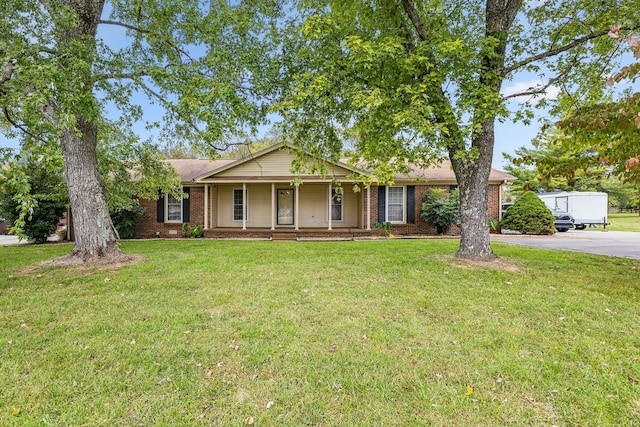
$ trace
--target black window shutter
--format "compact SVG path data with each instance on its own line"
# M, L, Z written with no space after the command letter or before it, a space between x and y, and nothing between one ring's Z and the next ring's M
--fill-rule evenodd
M415 186L407 186L407 198L406 202L407 218L407 223L411 224L415 224Z
M186 198L183 198L183 222L187 223L191 221L190 218L190 197ZM184 188L183 191L186 195L190 196L190 188Z
M378 186L378 222L384 222L385 220L386 197L386 187L382 186Z
M164 214L165 198L161 191L159 191L159 196L157 202L157 222L164 222Z

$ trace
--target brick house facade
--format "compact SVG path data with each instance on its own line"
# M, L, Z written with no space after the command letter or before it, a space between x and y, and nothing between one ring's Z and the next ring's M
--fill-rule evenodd
M247 159L210 161L204 160L169 160L182 177L184 192L189 194L179 207L176 199L139 200L144 211L136 225L136 233L139 238L171 238L182 237L182 223L203 226L205 238L259 238L270 239L276 236L342 238L380 234L373 224L382 220L391 202L385 200L385 186L372 185L368 190L352 177L354 171L342 162L330 164L329 176L294 176L289 171L293 156L286 146L274 146ZM415 171L414 175L398 177L394 186L394 202L402 194L402 209L392 211L394 216L391 232L396 235L434 235L436 229L420 218L422 200L429 189L440 188L448 191L456 187L455 176L446 162L439 167ZM492 169L489 185L489 219L500 219L501 186L514 177ZM339 201L333 196L337 181L344 189ZM459 234L459 226L453 226L449 234ZM301 180L299 186L292 181L297 178ZM349 191L353 187L358 187L359 191ZM397 216L400 211L402 220Z

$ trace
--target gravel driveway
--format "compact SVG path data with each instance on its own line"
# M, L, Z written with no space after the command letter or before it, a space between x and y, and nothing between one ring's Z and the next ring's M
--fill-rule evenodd
M571 251L636 259L640 259L640 233L617 231L609 231L600 229L594 230L574 230L549 236L509 235L491 235L491 241L508 243L541 248Z

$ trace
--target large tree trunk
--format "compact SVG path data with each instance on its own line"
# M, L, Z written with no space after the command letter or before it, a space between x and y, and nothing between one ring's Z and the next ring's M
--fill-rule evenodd
M450 156L460 190L461 239L457 257L490 260L496 257L490 246L488 219L488 205L489 181L495 138L495 112L499 102L502 82L504 78L503 71L506 51L508 31L522 5L523 0L486 0L486 17L485 38L494 42L490 50L485 51L482 56L482 69L478 79L478 87L485 89L479 93L474 113L474 124L481 129L473 132L471 145L478 153L468 152L462 158L458 158L458 151L462 149L462 144L453 144L450 148Z
M97 115L91 112L96 108L94 104L92 66L96 51L94 43L98 24L103 10L104 0L63 0L61 6L67 6L76 13L77 19L74 26L59 29L58 47L62 51L70 51L79 56L66 63L64 58L61 63L72 72L77 73L78 79L75 96L79 101L74 114L76 118L75 128L66 128L60 133L61 148L64 159L64 174L70 199L76 245L71 254L71 258L85 261L101 258L115 258L122 255L117 245L116 237L110 216L104 187L99 174L97 158ZM52 14L58 12L55 3L46 3ZM85 50L76 49L78 44L88 48Z
M71 130L66 130L62 133L61 140L62 152L65 160L64 167L64 174L69 193L76 246L70 255L86 260L98 257L117 257L121 254L111 220L104 188L98 171L97 156L97 133L95 124L79 121L78 128L80 135Z
M474 146L479 149L480 156L476 159L457 159L451 154L452 165L458 182L460 199L461 236L459 249L456 255L459 257L482 260L492 260L495 256L490 246L488 219L488 210L489 176L491 171L492 153L494 142L494 120L489 120L482 124L482 131L475 137Z

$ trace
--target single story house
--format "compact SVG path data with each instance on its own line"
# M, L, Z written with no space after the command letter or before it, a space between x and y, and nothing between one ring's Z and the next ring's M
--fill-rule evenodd
M397 176L393 185L387 186L373 184L367 189L356 176L361 172L351 168L344 162L328 162L326 176L313 174L296 176L289 170L296 155L293 148L280 144L238 160L214 160L178 159L168 160L181 176L184 191L189 197L180 200L168 195L155 200L139 200L145 212L137 222L136 233L139 238L160 238L181 237L183 223L202 225L207 238L247 238L288 239L330 237L335 238L349 238L377 234L376 222L391 222L391 233L398 235L435 234L435 229L420 218L423 195L431 188L453 189L456 185L456 179L448 161L444 161L440 166L423 169L415 169L407 176ZM489 219L499 219L502 185L514 179L511 175L492 169L489 181Z

